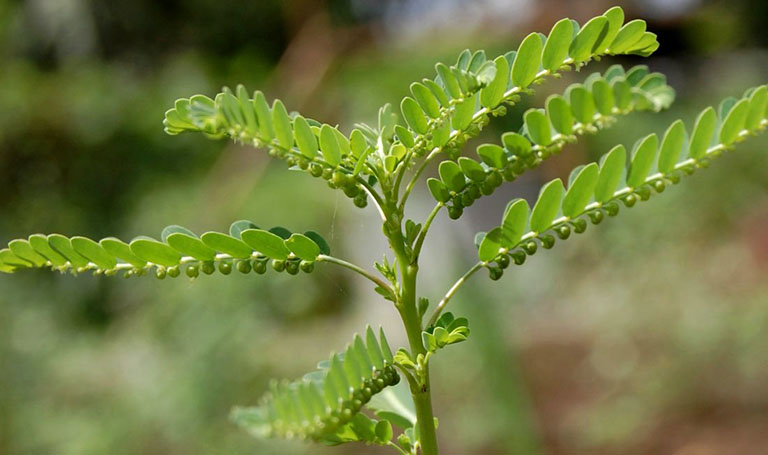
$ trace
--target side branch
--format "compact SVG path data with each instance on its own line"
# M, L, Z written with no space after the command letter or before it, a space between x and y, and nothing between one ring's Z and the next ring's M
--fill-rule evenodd
M435 324L442 311L451 299L464 283L476 272L487 264L483 262L478 262L463 275L449 290L438 304L428 322L426 328Z
M368 279L377 285L385 289L394 296L395 293L391 285L359 266L335 257L321 254L317 259L318 262L326 262L335 264L353 271Z

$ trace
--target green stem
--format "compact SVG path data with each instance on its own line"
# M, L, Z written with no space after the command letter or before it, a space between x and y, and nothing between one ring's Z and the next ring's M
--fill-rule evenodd
M471 276L486 264L482 262L478 262L463 275L449 290L443 298L438 304L427 324L427 328L435 323L444 308L459 289Z
M394 295L394 291L390 285L374 275L370 272L356 265L338 258L320 254L317 259L318 262L326 262L335 264L353 271L370 280L379 286L387 290Z
M416 301L417 297L416 289L418 270L418 264L411 259L405 250L405 241L398 223L396 230L393 226L385 226L385 231L395 254L401 271L401 294L396 305L403 321L412 355L427 354L421 338L422 328L422 321L418 314ZM421 385L417 384L415 388L411 384L411 392L415 407L419 429L421 451L421 455L438 455L438 446L431 400L431 395L428 365L423 372Z

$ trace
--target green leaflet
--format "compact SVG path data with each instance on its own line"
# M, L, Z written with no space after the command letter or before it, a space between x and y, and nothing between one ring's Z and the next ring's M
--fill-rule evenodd
M392 356L385 337L381 330L378 341L372 329L367 327L364 341L358 334L345 350L343 356L333 354L329 361L319 365L320 370L306 376L301 380L290 383L273 384L271 392L262 399L260 406L253 408L236 408L232 415L234 421L260 437L294 438L308 438L318 441L333 444L356 441L361 441L385 445L392 436L391 424L386 421L375 422L360 412L362 406L369 402L373 396L398 383L400 379L394 367Z
M546 110L550 120L555 130L559 133L565 135L570 135L573 130L573 124L574 120L571 111L571 107L563 97L559 95L551 95L546 102Z
M628 186L633 187L638 187L644 182L654 163L657 155L658 147L658 137L654 134L652 134L637 142L633 150L627 181Z
M669 173L678 161L679 156L681 155L685 140L686 133L684 123L680 120L676 120L667 130L662 141L658 162L658 171L664 173Z
M262 254L270 258L283 260L287 259L291 252L285 244L284 239L274 233L267 231L255 229L242 231L241 235L244 242L250 247Z
M323 156L324 160L332 166L337 166L341 160L341 149L337 138L333 128L329 125L325 124L320 129L320 149Z
M641 39L646 29L646 25L645 21L637 19L627 23L621 28L609 48L612 54L620 54L632 49L635 44Z
M267 142L271 141L275 135L272 121L272 117L269 106L264 95L261 91L255 91L253 99L253 107L257 116L259 125L259 131L264 141Z
M483 144L477 148L477 154L484 163L493 168L499 169L504 167L507 161L504 151L501 146L493 144Z
M308 158L313 158L317 155L318 149L318 145L317 140L308 123L302 116L297 115L294 119L295 136L296 142L302 155Z
M595 201L603 203L609 201L612 197L622 178L625 170L625 164L627 159L626 150L623 145L616 145L609 153L605 155L601 161L598 179L595 188Z
M573 115L576 120L583 124L593 123L596 109L592 95L583 85L575 85L570 87L568 93Z
M552 72L556 71L560 68L567 57L570 45L573 38L573 25L570 19L562 19L555 24L551 30L543 49L542 56L542 65L544 69Z
M597 50L597 46L607 34L608 28L608 19L603 16L598 16L587 22L581 29L574 38L570 46L569 53L574 62L583 62L588 60Z
M293 127L291 123L291 120L283 103L279 100L275 100L273 104L272 113L272 119L274 131L280 146L286 149L291 149L294 144Z
M720 131L720 142L726 146L733 144L738 138L745 125L749 111L749 99L742 99L729 111L722 124Z
M514 247L520 240L525 231L530 210L527 201L523 199L515 199L508 204L503 217L501 226L503 235L502 240L502 246L508 249Z
M310 238L302 234L294 233L284 242L286 247L294 254L303 260L312 261L316 260L320 252L320 247Z
M524 116L524 121L527 131L530 136L532 141L537 145L546 146L552 143L551 129L549 120L542 110L533 109L526 112Z
M67 259L56 251L49 245L47 237L41 234L34 234L29 237L28 242L33 249L48 260L54 268L62 266L67 263Z
M562 212L564 216L571 218L578 216L583 210L592 198L598 179L598 166L594 162L581 169L569 187L562 201Z
M172 266L179 263L182 255L171 247L163 243L148 237L139 237L130 243L131 252L136 256L143 260L163 266Z
M516 58L512 66L511 80L514 85L523 89L527 88L535 79L541 64L541 58L543 47L541 40L537 33L532 33L525 38L518 49Z
M497 227L490 230L484 237L480 244L478 251L478 256L481 261L488 262L493 260L499 253L502 246L503 238L503 232L501 227Z
M423 110L413 98L407 97L401 101L401 110L403 117L411 128L419 134L425 134L428 130L428 124L426 116Z
M73 249L70 239L59 234L52 234L48 236L48 240L50 247L66 258L72 266L73 268L77 269L88 266L88 260L87 260Z
M461 169L454 161L442 161L439 166L439 174L442 181L451 191L461 191L466 185L466 178Z
M496 68L496 72L493 79L481 92L481 103L484 107L493 108L497 106L502 100L508 84L510 75L510 70L508 62L503 56L499 56L493 61Z
M530 229L535 232L542 232L549 228L550 224L557 214L560 209L560 205L564 191L563 182L559 179L555 179L542 187L539 197L532 211L530 221Z
M83 237L72 237L71 242L73 249L87 259L95 264L102 269L110 269L115 267L117 262L115 257L109 254L101 245L90 239Z
M432 118L436 118L440 116L440 105L437 99L430 89L418 82L414 82L411 86L410 89L413 96L419 105L427 115Z

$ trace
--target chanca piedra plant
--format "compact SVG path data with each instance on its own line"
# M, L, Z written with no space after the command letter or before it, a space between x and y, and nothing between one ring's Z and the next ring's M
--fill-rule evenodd
M667 108L675 97L664 76L640 65L630 69L615 65L547 98L543 109L529 109L524 115L522 128L464 154L464 144L544 80L609 55L628 54L648 56L660 46L642 19L625 22L623 10L617 6L581 26L570 18L557 22L548 35L532 32L515 51L491 59L482 51L461 53L455 65L436 64L436 77L413 83L397 114L389 104L380 109L377 126L358 124L348 135L336 127L288 111L279 99L270 105L261 91L250 95L242 85L209 98L200 94L179 101L166 113L165 130L172 135L190 131L254 146L341 191L361 209L371 203L379 213L393 258L375 264L377 273L331 255L327 242L317 232L296 233L282 227L263 229L250 221L234 221L228 233L210 232L198 235L180 226L167 226L159 240L143 236L130 241L37 234L10 242L0 253L0 272L13 273L25 268L46 267L63 272L134 276L153 274L160 278L234 272L264 274L269 268L294 275L328 264L343 267L371 281L382 298L392 303L402 319L409 345L393 352L383 332L369 327L342 351L319 363L317 369L295 382L274 382L256 407L235 408L232 419L257 437L294 438L334 445L356 441L388 446L402 454L438 454L437 420L432 413L429 360L445 347L466 340L470 333L467 320L444 310L469 277L483 269L496 281L509 266L522 266L527 257L598 224L677 183L768 125L768 87L749 88L742 97L725 99L718 109L705 108L689 128L680 120L672 123L661 138L653 133L634 144L631 151L618 144L599 160L573 169L566 185L558 178L544 185L532 209L524 198L510 201L497 226L476 236L479 260L434 305L417 291L420 252L435 217L445 208L451 219L461 218L464 208L547 159L581 136L611 126L619 117L637 111L657 111ZM405 218L407 199L428 165L438 159L438 177L425 180L437 204L422 222Z

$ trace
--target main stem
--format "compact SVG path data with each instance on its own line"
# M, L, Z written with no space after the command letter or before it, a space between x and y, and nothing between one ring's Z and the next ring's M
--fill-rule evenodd
M401 273L401 292L397 304L397 308L404 324L411 352L414 357L427 354L421 338L422 322L417 310L417 294L416 287L418 271L418 263L410 258L406 251L399 219L395 222L391 220L385 224L385 232L396 257ZM415 407L419 432L422 455L438 455L438 446L431 400L431 392L428 365L419 384L411 384L411 392Z

